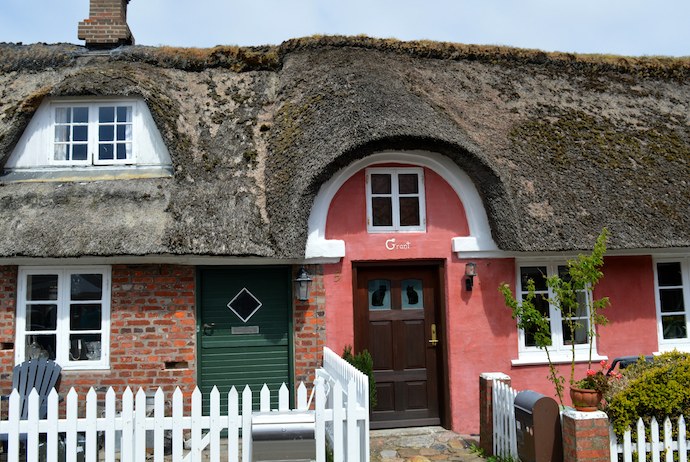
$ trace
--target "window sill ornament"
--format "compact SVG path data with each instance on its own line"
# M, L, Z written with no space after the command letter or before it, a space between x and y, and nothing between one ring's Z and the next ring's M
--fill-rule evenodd
M305 301L309 300L310 290L309 290L312 279L306 269L302 266L298 272L297 278L294 280L295 284L295 291L298 301Z
M466 291L472 291L473 287L473 280L476 275L477 277L476 268L476 263L472 262L467 262L465 268L465 287Z

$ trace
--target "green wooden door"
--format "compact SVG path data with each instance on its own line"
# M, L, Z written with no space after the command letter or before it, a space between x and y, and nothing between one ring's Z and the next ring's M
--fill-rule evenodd
M208 406L207 398L213 386L217 386L221 392L223 413L227 408L227 392L235 385L240 396L245 385L249 384L254 394L254 402L256 407L261 386L266 383L272 391L276 391L284 381L292 391L291 368L291 309L291 285L289 267L243 267L239 268L205 268L200 270L198 278L199 295L198 338L199 386L204 395L204 408ZM272 408L277 406L277 392L272 399Z

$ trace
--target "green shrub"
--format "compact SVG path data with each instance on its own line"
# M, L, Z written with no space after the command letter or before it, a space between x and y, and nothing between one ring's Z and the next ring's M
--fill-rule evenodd
M376 386L374 376L373 363L373 359L370 353L366 349L355 355L352 354L352 345L347 345L344 349L342 356L341 357L360 371L368 376L369 380L369 393L370 409L372 410L376 407L377 403Z
M640 416L648 427L652 417L656 418L660 425L666 417L676 418L681 415L690 416L690 354L672 352L655 357L652 362L646 363L642 360L622 371L622 380L613 388L607 399L606 411L610 418L617 435L622 435L629 426L633 428Z

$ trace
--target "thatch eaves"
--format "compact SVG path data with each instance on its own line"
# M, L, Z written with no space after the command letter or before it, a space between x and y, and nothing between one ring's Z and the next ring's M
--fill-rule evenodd
M67 183L1 183L0 256L150 255L159 254L249 256L296 260L303 255L310 206L321 184L342 167L373 152L392 149L437 151L449 157L470 175L481 194L497 245L507 251L564 251L588 248L603 225L612 231L611 247L619 249L690 247L690 108L689 59L631 58L552 54L532 50L336 37L291 40L278 47L193 49L126 47L107 54L94 54L70 45L0 45L0 166L4 163L40 102L47 96L136 96L145 99L171 154L175 172L173 178Z

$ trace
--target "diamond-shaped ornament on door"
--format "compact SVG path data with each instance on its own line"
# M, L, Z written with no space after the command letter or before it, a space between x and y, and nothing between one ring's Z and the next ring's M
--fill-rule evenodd
M243 288L227 305L245 324L256 312L262 305L262 304L250 291L245 288Z

